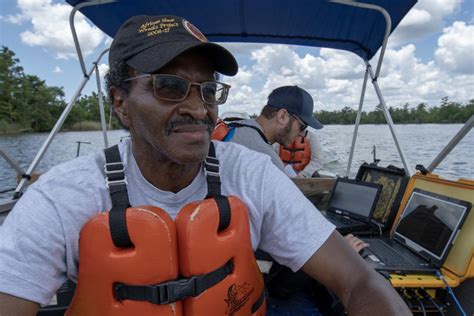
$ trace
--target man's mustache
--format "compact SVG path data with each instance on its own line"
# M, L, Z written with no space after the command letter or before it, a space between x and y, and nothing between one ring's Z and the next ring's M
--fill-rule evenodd
M172 131L174 129L181 126L192 125L207 125L209 134L211 134L214 128L214 124L209 118L201 119L195 119L188 117L181 117L183 118L178 118L168 122L168 123L165 129L165 135L169 135Z

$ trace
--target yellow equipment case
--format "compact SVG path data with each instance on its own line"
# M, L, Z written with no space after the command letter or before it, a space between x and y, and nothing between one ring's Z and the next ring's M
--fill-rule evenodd
M418 296L411 307L414 314L427 312L432 300L438 302L438 306L432 306L434 311L440 308L449 313L450 308L455 315L454 303L448 304L450 298L446 290L448 284L452 289L460 286L466 290L463 307L469 315L473 313L474 303L472 295L467 295L467 288L473 288L474 282L474 240L474 212L471 211L457 237L441 270L441 277L430 275L417 275L413 274L407 275L393 274L387 275L390 281L409 305L412 297ZM394 223L397 223L414 189L416 188L469 202L474 205L474 180L460 179L456 181L444 179L434 174L428 174L416 173L409 181ZM418 303L424 297L417 295L421 293L430 295L424 301L426 305L421 308ZM464 291L458 291L462 296ZM395 226L393 224L392 233Z

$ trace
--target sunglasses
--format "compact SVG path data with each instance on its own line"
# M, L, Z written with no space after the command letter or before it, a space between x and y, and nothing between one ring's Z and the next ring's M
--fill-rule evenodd
M297 116L293 114L290 115L298 122L300 131L302 132L305 131L308 126L308 124L307 124L303 121Z
M153 92L155 97L162 100L172 101L176 101L176 102L185 100L188 96L192 86L194 85L199 87L201 99L206 103L212 105L218 105L226 102L229 90L231 86L217 81L206 81L199 83L191 82L183 78L177 76L164 74L144 74L138 76L126 79L125 82L137 79L151 77L153 80Z

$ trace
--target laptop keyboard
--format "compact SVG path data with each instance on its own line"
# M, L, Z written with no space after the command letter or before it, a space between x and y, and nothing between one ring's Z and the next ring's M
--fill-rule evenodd
M393 265L406 266L410 266L414 264L418 264L418 262L413 260L413 261L405 258L388 245L382 240L374 239L370 239L369 243L370 245L368 249L376 255L383 263Z

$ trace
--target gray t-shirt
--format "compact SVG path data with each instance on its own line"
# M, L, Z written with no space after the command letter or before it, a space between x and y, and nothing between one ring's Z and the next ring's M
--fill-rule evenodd
M86 221L95 215L111 208L110 197L106 187L103 173L104 155L100 152L94 155L83 156L53 168L27 190L0 228L0 291L45 305L49 302L56 291L67 279L77 280L79 259L78 248L78 239L80 231ZM215 142L217 156L220 161L221 186L223 195L234 195L240 197L249 208L252 249L259 248L269 253L279 262L297 271L327 239L334 229L291 181L271 163L268 157L232 143ZM153 205L163 208L174 218L183 206L193 201L203 199L208 192L203 169L189 186L176 193L159 190L143 177L130 150L130 144L126 142L119 145L127 176L130 205Z
M272 145L267 143L262 137L259 132L252 128L243 126L236 128L233 136L230 141L240 144L252 150L269 155L272 161L280 170L284 171L285 167L278 154ZM254 126L260 130L262 130L260 126L257 121L253 120L240 120L236 122L239 123Z

